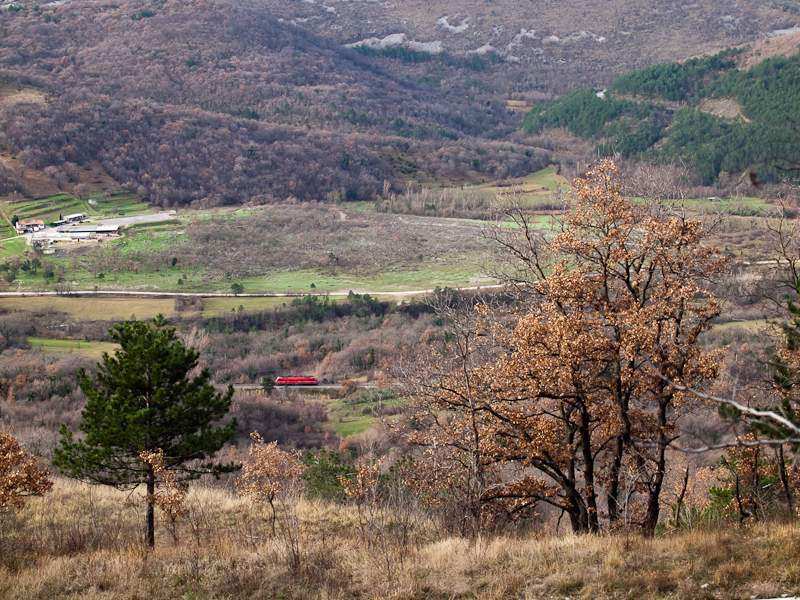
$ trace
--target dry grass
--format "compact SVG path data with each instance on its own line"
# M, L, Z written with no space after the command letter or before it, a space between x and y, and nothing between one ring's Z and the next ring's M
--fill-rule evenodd
M89 342L78 340L62 340L28 337L31 348L48 352L76 354L86 357L100 359L104 353L112 354L121 347L117 344L108 342Z
M798 48L798 43L800 43L800 33L796 32L778 37L762 39L750 45L749 49L739 57L737 59L737 64L740 69L747 69L769 58L780 56L788 57L797 54Z
M59 479L51 496L32 500L20 515L4 515L0 540L0 597L11 599L75 598L231 598L588 598L728 598L773 597L800 592L800 539L796 524L776 524L745 529L714 529L672 534L650 541L634 535L600 536L547 535L532 533L472 540L436 537L433 527L424 530L412 549L387 572L376 553L365 547L354 525L355 512L342 506L299 500L295 510L301 559L299 569L289 569L284 537L268 535L268 515L224 489L194 486L189 497L190 514L179 527L177 543L165 523L158 524L156 549L148 553L141 544L142 497Z
M702 111L727 119L734 119L741 116L741 106L735 100L728 98L722 99L706 99L701 102L698 108Z
M38 104L45 103L47 96L46 92L30 86L5 84L0 84L0 106L18 104Z
M10 310L38 311L55 310L64 312L74 319L81 321L108 320L120 321L129 318L134 315L139 319L148 319L154 317L160 313L167 317L174 316L174 299L122 298L68 297L39 296L32 295L24 297L14 297L0 298L0 306Z
M264 310L291 304L292 298L280 297L258 297L254 298L244 297L223 297L219 298L213 297L204 299L203 317L210 317L236 310L241 306L247 311ZM332 297L330 298L339 301L345 297Z

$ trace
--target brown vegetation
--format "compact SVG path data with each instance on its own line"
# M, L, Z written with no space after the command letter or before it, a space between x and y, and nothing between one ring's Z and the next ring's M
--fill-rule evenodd
M266 203L288 198L344 200L375 199L387 182L399 190L408 175L420 178L477 172L489 177L521 176L544 166L548 155L520 142L511 146L493 141L515 129L501 105L493 111L461 94L444 99L445 93L383 70L357 53L271 16L261 6L242 4L180 4L156 7L148 3L96 9L79 5L52 13L31 9L3 13L3 40L0 44L0 83L19 86L32 84L47 91L48 103L6 105L0 112L0 148L21 160L25 168L46 171L59 188L73 189L81 168L96 160L120 184L160 207L192 204L206 206L246 202L256 196Z
M701 247L705 231L702 223L682 217L660 203L633 204L622 197L617 168L606 160L575 182L575 200L554 237L537 233L518 206L509 209L519 228L490 230L502 253L501 276L519 292L521 307L506 315L489 305L465 308L474 315L458 316L451 350L435 351L413 381L411 392L419 402L419 419L432 425L412 432L412 441L439 452L438 460L451 462L467 485L465 506L476 532L497 526L498 520L526 517L537 503L547 504L569 517L574 531L599 531L604 516L610 528L637 523L651 536L658 524L667 460L667 447L679 438L678 420L697 405L696 399L672 388L671 380L698 388L717 377L719 355L701 351L699 336L719 313L717 300L703 288L702 281L722 272L727 261L714 250Z
M41 495L52 489L52 483L48 477L48 472L39 468L36 459L28 454L19 444L15 437L7 430L0 430L0 511L4 511L10 508L19 509L24 508L26 496Z
M321 274L350 273L361 276L374 275L390 270L413 270L420 254L453 264L463 255L482 252L487 246L478 236L476 227L460 227L448 222L445 230L435 222L410 222L394 215L343 211L338 207L312 204L308 205L253 208L248 219L222 216L192 221L185 226L183 237L167 234L156 237L164 248L157 252L146 249L131 251L121 246L90 253L73 261L73 269L113 274L133 271L132 265L141 272L165 271L176 257L182 269L198 269L205 280L213 281L223 275L228 279L305 269L317 269Z
M0 49L0 151L8 164L0 167L0 193L43 193L46 188L76 192L120 185L158 206L214 206L258 200L364 200L402 191L406 181L497 179L523 175L542 167L550 156L515 133L520 118L510 106L527 105L582 86L603 86L621 72L757 39L789 23L778 5L723 6L707 0L690 5L621 0L609 7L592 0L567 5L498 1L468 7L441 2L433 14L429 4L409 1L393 7L378 3L339 3L333 8L310 2L201 2L157 4L137 0L123 5L42 7L28 3L2 12ZM441 42L445 54L435 58L419 50L410 57L364 56L344 46L368 37L404 33L413 41ZM465 22L467 30L459 34L438 20L444 16ZM475 52L487 43L493 50Z
M230 410L239 422L238 443L252 430L259 431L238 486L254 503L233 496L237 480L171 489L168 469L160 473L168 493L154 497L168 526L149 555L140 550L144 497L138 490L127 497L58 480L55 492L3 520L0 592L16 597L136 595L312 598L575 597L703 598L776 595L800 591L795 526L781 524L797 505L799 476L791 462L790 447L735 449L695 459L667 449L676 440L716 440L725 433L714 411L658 376L703 388L719 375L715 393L727 394L745 380L756 404L777 391L764 364L721 363L711 346L752 340L753 334L732 327L704 333L719 308L705 280L726 262L701 243L706 227L662 202L627 203L623 198L613 165L604 162L578 182L575 201L556 232L536 230L519 206L510 209L521 227L493 231L489 236L509 258L499 270L518 290L513 297L436 292L432 305L392 305L358 293L335 305L324 298L304 297L279 310L232 313L206 320L193 312L177 320L184 340L200 350L201 367L210 367L218 381L260 382L264 374L311 369L322 379L349 382L356 372L373 378L405 356L425 354L430 362L415 365L421 410L406 420L411 437L401 438L394 419L362 435L340 440L325 431L326 407L298 394L237 394ZM1 416L18 431L33 423L72 419L73 430L81 399L75 388L52 390L75 359L19 350L30 331L63 331L65 335L91 335L91 328L52 311L33 315L2 314L0 321L9 350L0 355ZM730 295L747 311L744 276ZM51 448L31 430L24 436L46 456ZM576 531L597 533L582 538L564 535L563 513ZM314 482L316 497L337 498L336 502L308 499L302 488ZM368 414L387 414L380 394ZM245 461L234 445L222 460ZM784 364L796 365L792 349L780 355ZM335 242L339 225L321 229ZM328 448L300 456L293 448ZM796 293L789 276L780 292ZM658 189L660 179L636 183ZM644 541L641 530L662 537ZM144 457L156 468L158 454Z
M180 521L180 544L163 535L154 551L144 553L138 540L141 515L124 494L105 488L91 488L75 482L56 478L53 493L30 502L20 514L4 521L0 595L10 599L148 597L157 600L182 596L191 597L329 599L362 598L407 599L557 597L612 599L626 593L641 599L769 598L800 593L800 550L795 525L776 524L730 529L700 527L647 541L635 535L597 536L550 535L545 532L483 538L473 541L438 534L428 525L415 537L407 559L388 577L379 557L365 542L354 513L321 501L298 501L295 511L304 536L299 570L291 569L283 540L263 535L269 531L269 516L228 490L194 486L185 500L189 513Z

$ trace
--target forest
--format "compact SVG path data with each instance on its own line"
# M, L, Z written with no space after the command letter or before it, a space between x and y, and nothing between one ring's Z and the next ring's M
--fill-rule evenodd
M32 86L46 94L44 102L12 104L0 111L0 150L20 160L22 169L48 170L54 178L72 182L75 170L97 160L118 184L156 206L213 206L242 203L258 197L270 203L287 199L343 201L375 199L386 183L400 192L407 176L392 161L411 156L419 179L503 178L523 175L547 165L549 153L519 141L512 146L498 141L513 133L516 124L496 98L478 102L463 90L439 90L381 67L359 53L282 21L249 4L185 5L150 6L132 15L123 8L76 5L52 12L30 7L0 13L0 86ZM438 63L448 74L471 73L470 64ZM14 178L3 163L1 186L14 188Z
M555 140L534 140L518 133L521 117L510 101L525 107L589 86L601 86L634 68L685 57L688 47L699 53L717 50L724 43L745 43L787 24L787 7L738 7L736 19L711 2L680 8L662 2L656 17L636 0L629 0L627 31L616 31L610 16L592 20L603 31L591 32L589 23L563 39L546 32L597 11L593 0L579 14L564 15L564 7L546 5L529 7L496 0L497 7L472 6L464 27L493 27L473 33L485 42L476 50L464 45L470 38L448 30L416 2L399 7L364 6L376 28L371 34L407 36L405 45L381 47L360 44L361 20L344 1L329 10L315 3L141 2L100 5L73 2L68 6L41 6L23 1L0 10L0 98L0 130L0 193L38 194L24 185L26 171L44 172L62 189L72 189L78 172L96 163L122 188L155 205L207 207L245 203L254 197L270 204L288 199L339 201L374 200L388 190L399 194L409 179L436 186L519 177L549 164ZM662 137L668 118L657 108L652 117L636 114L605 133L601 154L641 155ZM396 11L409 13L419 27L395 34L385 19ZM683 79L696 80L722 66L702 60ZM726 166L697 166L705 185ZM644 39L668 30L674 45L643 43ZM527 25L516 33L502 23L512 15ZM724 144L729 150L754 134L749 131ZM552 22L537 33L532 24L543 15ZM685 27L685 10L703 30ZM632 107L611 109L610 120ZM12 100L15 92L30 94L25 101ZM735 167L754 154L748 150ZM651 46L661 53L643 55ZM705 146L692 156L709 153ZM672 90L679 99L686 91Z
M737 69L735 60L742 50L728 49L716 55L677 63L665 63L618 77L612 81L602 98L594 89L582 90L560 98L533 110L526 116L524 130L530 133L539 133L548 128L565 127L574 135L593 141L598 155L666 161L684 160L691 165L696 182L703 185L726 184L729 178L751 170L763 181L777 182L792 176L791 166L797 162L797 139L791 125L797 121L798 70L800 63L798 56L769 58L746 70ZM733 118L718 116L705 108L710 101L732 99L738 106L739 114Z

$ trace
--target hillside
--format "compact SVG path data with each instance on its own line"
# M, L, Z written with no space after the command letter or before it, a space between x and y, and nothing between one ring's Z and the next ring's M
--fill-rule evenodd
M783 56L786 45L776 44L778 51L770 58L760 57L761 51L730 49L712 56L656 65L615 78L605 91L587 88L559 98L534 109L525 117L524 130L537 135L556 128L565 128L573 135L593 142L598 154L671 161L680 160L689 165L698 184L725 186L741 178L743 172L751 172L762 181L779 181L793 173L800 157L797 137L792 125L800 120L800 55Z
M774 31L798 25L798 2L714 2L706 0L690 3L677 3L666 0L615 0L611 2L595 0L578 0L567 3L544 0L493 0L485 2L410 0L398 3L333 0L290 1L264 0L263 4L274 14L339 42L351 44L369 40L384 47L399 44L428 51L439 50L456 55L496 53L503 61L522 66L515 74L511 89L520 92L542 89L563 93L581 85L600 85L619 74L656 63L677 60L765 37Z
M67 2L42 6L27 0L0 5L0 194L45 195L82 185L99 192L120 186L159 206L271 203L287 199L341 201L372 199L405 189L407 180L439 186L523 176L544 166L551 156L515 133L523 113L532 103L588 85L600 85L631 69L753 40L797 24L795 4L725 6L705 0L688 6L628 0L600 5L592 0L571 4L501 0L467 7L454 3L404 2L395 5L375 2L177 1L110 3ZM100 177L81 177L80 168L92 169Z
M391 529L387 552L367 535L356 507L332 502L299 500L290 515L297 518L296 538L268 537L269 511L236 496L229 490L195 485L188 494L189 512L174 525L159 523L157 548L146 553L136 544L138 524L128 494L105 488L94 489L70 480L57 479L53 494L32 501L21 514L8 516L6 543L11 550L0 573L0 594L9 599L41 600L53 598L173 598L400 599L590 598L604 600L629 597L646 600L667 599L766 598L796 596L800 591L800 546L795 525L774 524L740 528L692 527L647 540L630 534L588 536L558 535L537 529L514 536L488 536L472 540L447 534L419 509L395 517L402 525ZM296 567L289 560L298 556Z
M544 165L548 154L520 145L513 147L495 142L514 130L515 122L503 110L458 97L444 99L445 92L387 72L354 51L285 22L248 3L171 3L115 6L76 3L49 11L30 8L3 11L0 47L0 83L40 91L46 101L5 103L0 113L0 150L21 159L24 168L61 171L65 187L75 180L73 165L83 166L96 159L117 183L158 205L240 203L254 198L262 203L286 198L344 200L374 198L387 181L401 190L408 174L423 179L434 177L502 177L525 174ZM0 187L19 188L13 172Z

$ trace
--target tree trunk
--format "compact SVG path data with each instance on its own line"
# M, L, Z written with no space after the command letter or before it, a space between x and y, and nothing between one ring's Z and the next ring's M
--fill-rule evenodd
M779 470L779 474L790 515L793 511L792 491L789 483L783 446L782 445L777 448L777 454Z
M629 403L630 399L628 393L623 393L623 389L621 373L622 369L622 362L625 362L627 367L631 369L635 367L632 361L620 361L615 363L615 395L622 427L616 436L614 442L613 457L609 475L608 496L607 501L609 525L612 530L619 517L619 504L620 480L625 447L631 443L631 432L632 428L629 411ZM618 329L615 334L617 341L622 336Z
M676 504L675 515L675 528L678 529L681 527L681 519L682 507L685 497L687 491L690 473L688 466L684 471L684 478L681 490Z
M581 428L580 433L582 450L584 465L584 481L586 492L586 503L587 521L586 525L589 532L595 533L599 531L599 517L597 507L597 499L594 478L594 462L592 442L591 438L590 417L588 411L583 410L581 416Z
M607 505L609 524L612 529L618 519L619 485L624 446L623 437L621 434L616 436L613 459L609 475L610 482L607 497Z
M644 534L648 537L653 537L658 523L660 508L660 495L662 490L665 474L667 439L666 440L667 410L670 400L662 400L659 404L657 419L658 433L656 437L656 471L650 484L646 513L644 523Z
M147 542L150 547L154 547L155 543L155 474L152 466L148 462L147 467L147 517Z

